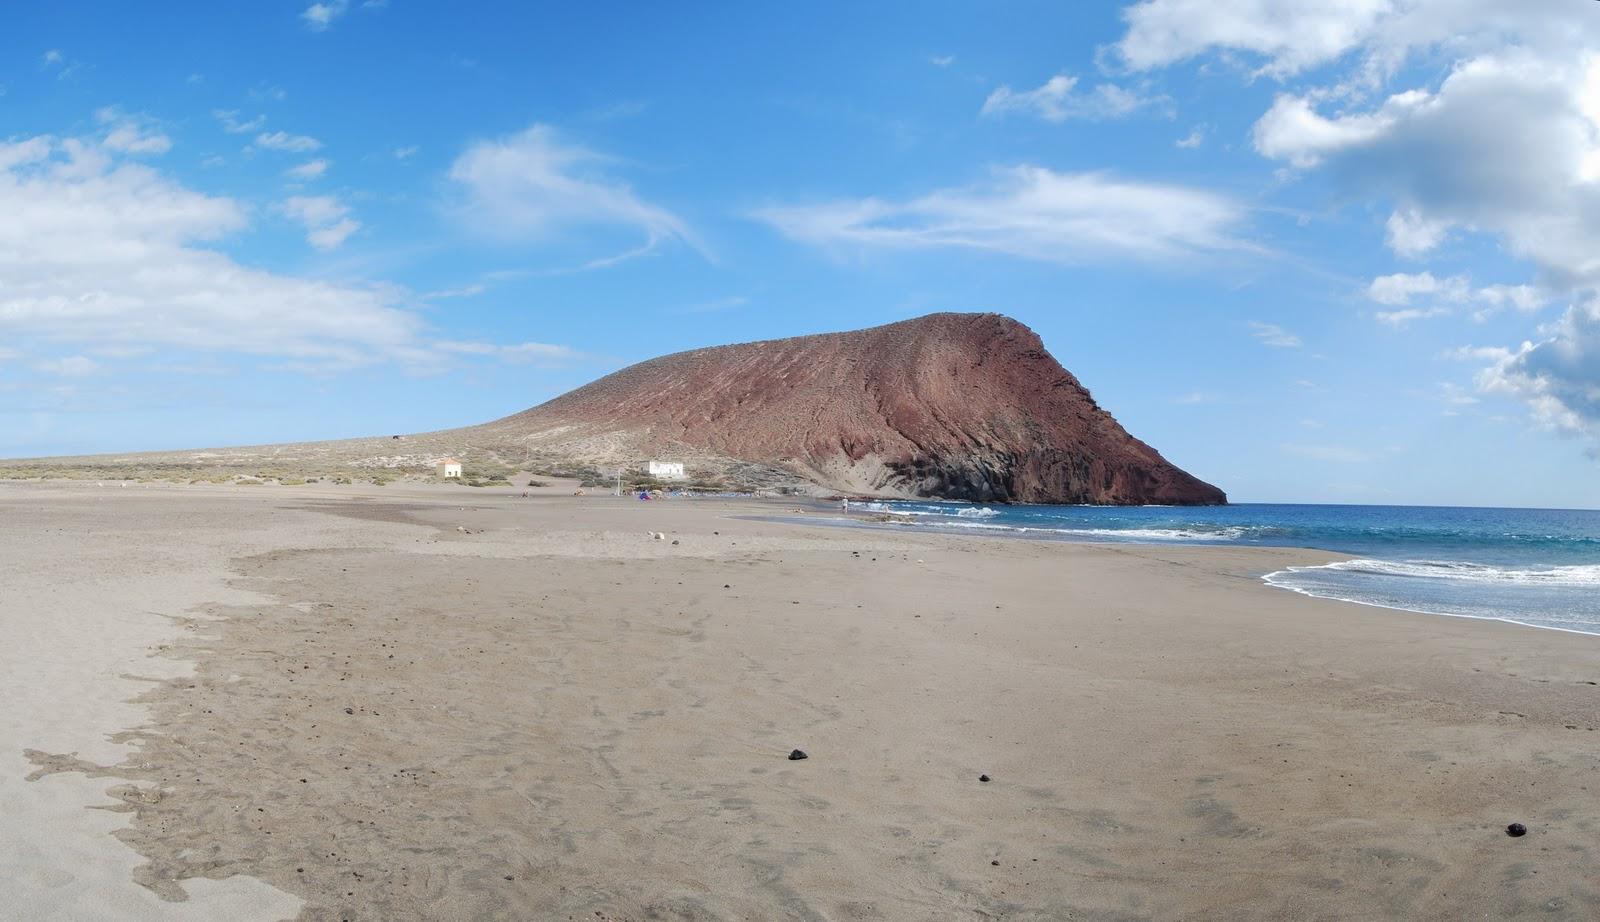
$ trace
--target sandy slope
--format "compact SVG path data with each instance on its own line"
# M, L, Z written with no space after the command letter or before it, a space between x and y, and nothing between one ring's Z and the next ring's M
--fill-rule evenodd
M1402 614L1308 599L1261 586L1256 575L1314 552L1082 546L828 529L735 519L745 505L428 491L401 493L244 488L129 489L0 484L0 693L13 702L0 725L0 789L9 823L0 836L0 870L30 918L282 918L362 918L1005 919L1594 917L1600 910L1593 839L1600 826L1600 640L1498 624ZM143 655L162 642L195 665ZM1515 841L1500 830L1515 819L1533 830ZM136 750L107 739L139 727ZM191 631L166 616L203 615ZM127 802L134 814L83 809Z

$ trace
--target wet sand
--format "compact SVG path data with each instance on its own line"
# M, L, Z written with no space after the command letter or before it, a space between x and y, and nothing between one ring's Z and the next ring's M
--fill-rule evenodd
M750 519L788 512L788 504L509 495L468 489L132 488L0 483L0 694L12 703L0 728L0 872L18 918L697 919L1595 918L1599 914L1600 638L1323 602L1261 585L1262 572L1330 557L1314 551L1081 545L826 528Z

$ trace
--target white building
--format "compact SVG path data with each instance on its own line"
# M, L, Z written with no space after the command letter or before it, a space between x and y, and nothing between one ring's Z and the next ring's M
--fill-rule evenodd
M664 479L685 479L684 463L650 460L647 465L647 471L653 477Z
M460 462L454 459L447 458L439 460L436 464L436 469L438 476L449 479L452 478L460 478L462 475L462 466Z

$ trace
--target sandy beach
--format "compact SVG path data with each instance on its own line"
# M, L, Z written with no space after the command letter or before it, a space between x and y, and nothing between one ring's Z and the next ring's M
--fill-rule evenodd
M1435 919L1600 917L1600 638L1315 600L1262 585L1263 572L1331 558L1319 551L1078 544L825 527L764 519L798 514L784 501L664 500L408 485L332 488L0 483L0 769L2 917L22 919Z

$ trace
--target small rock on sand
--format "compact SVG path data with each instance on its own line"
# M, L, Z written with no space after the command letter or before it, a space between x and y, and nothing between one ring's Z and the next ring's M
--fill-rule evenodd
M805 760L809 758L808 754L802 750L798 749L794 749L788 756L788 760L793 761Z

